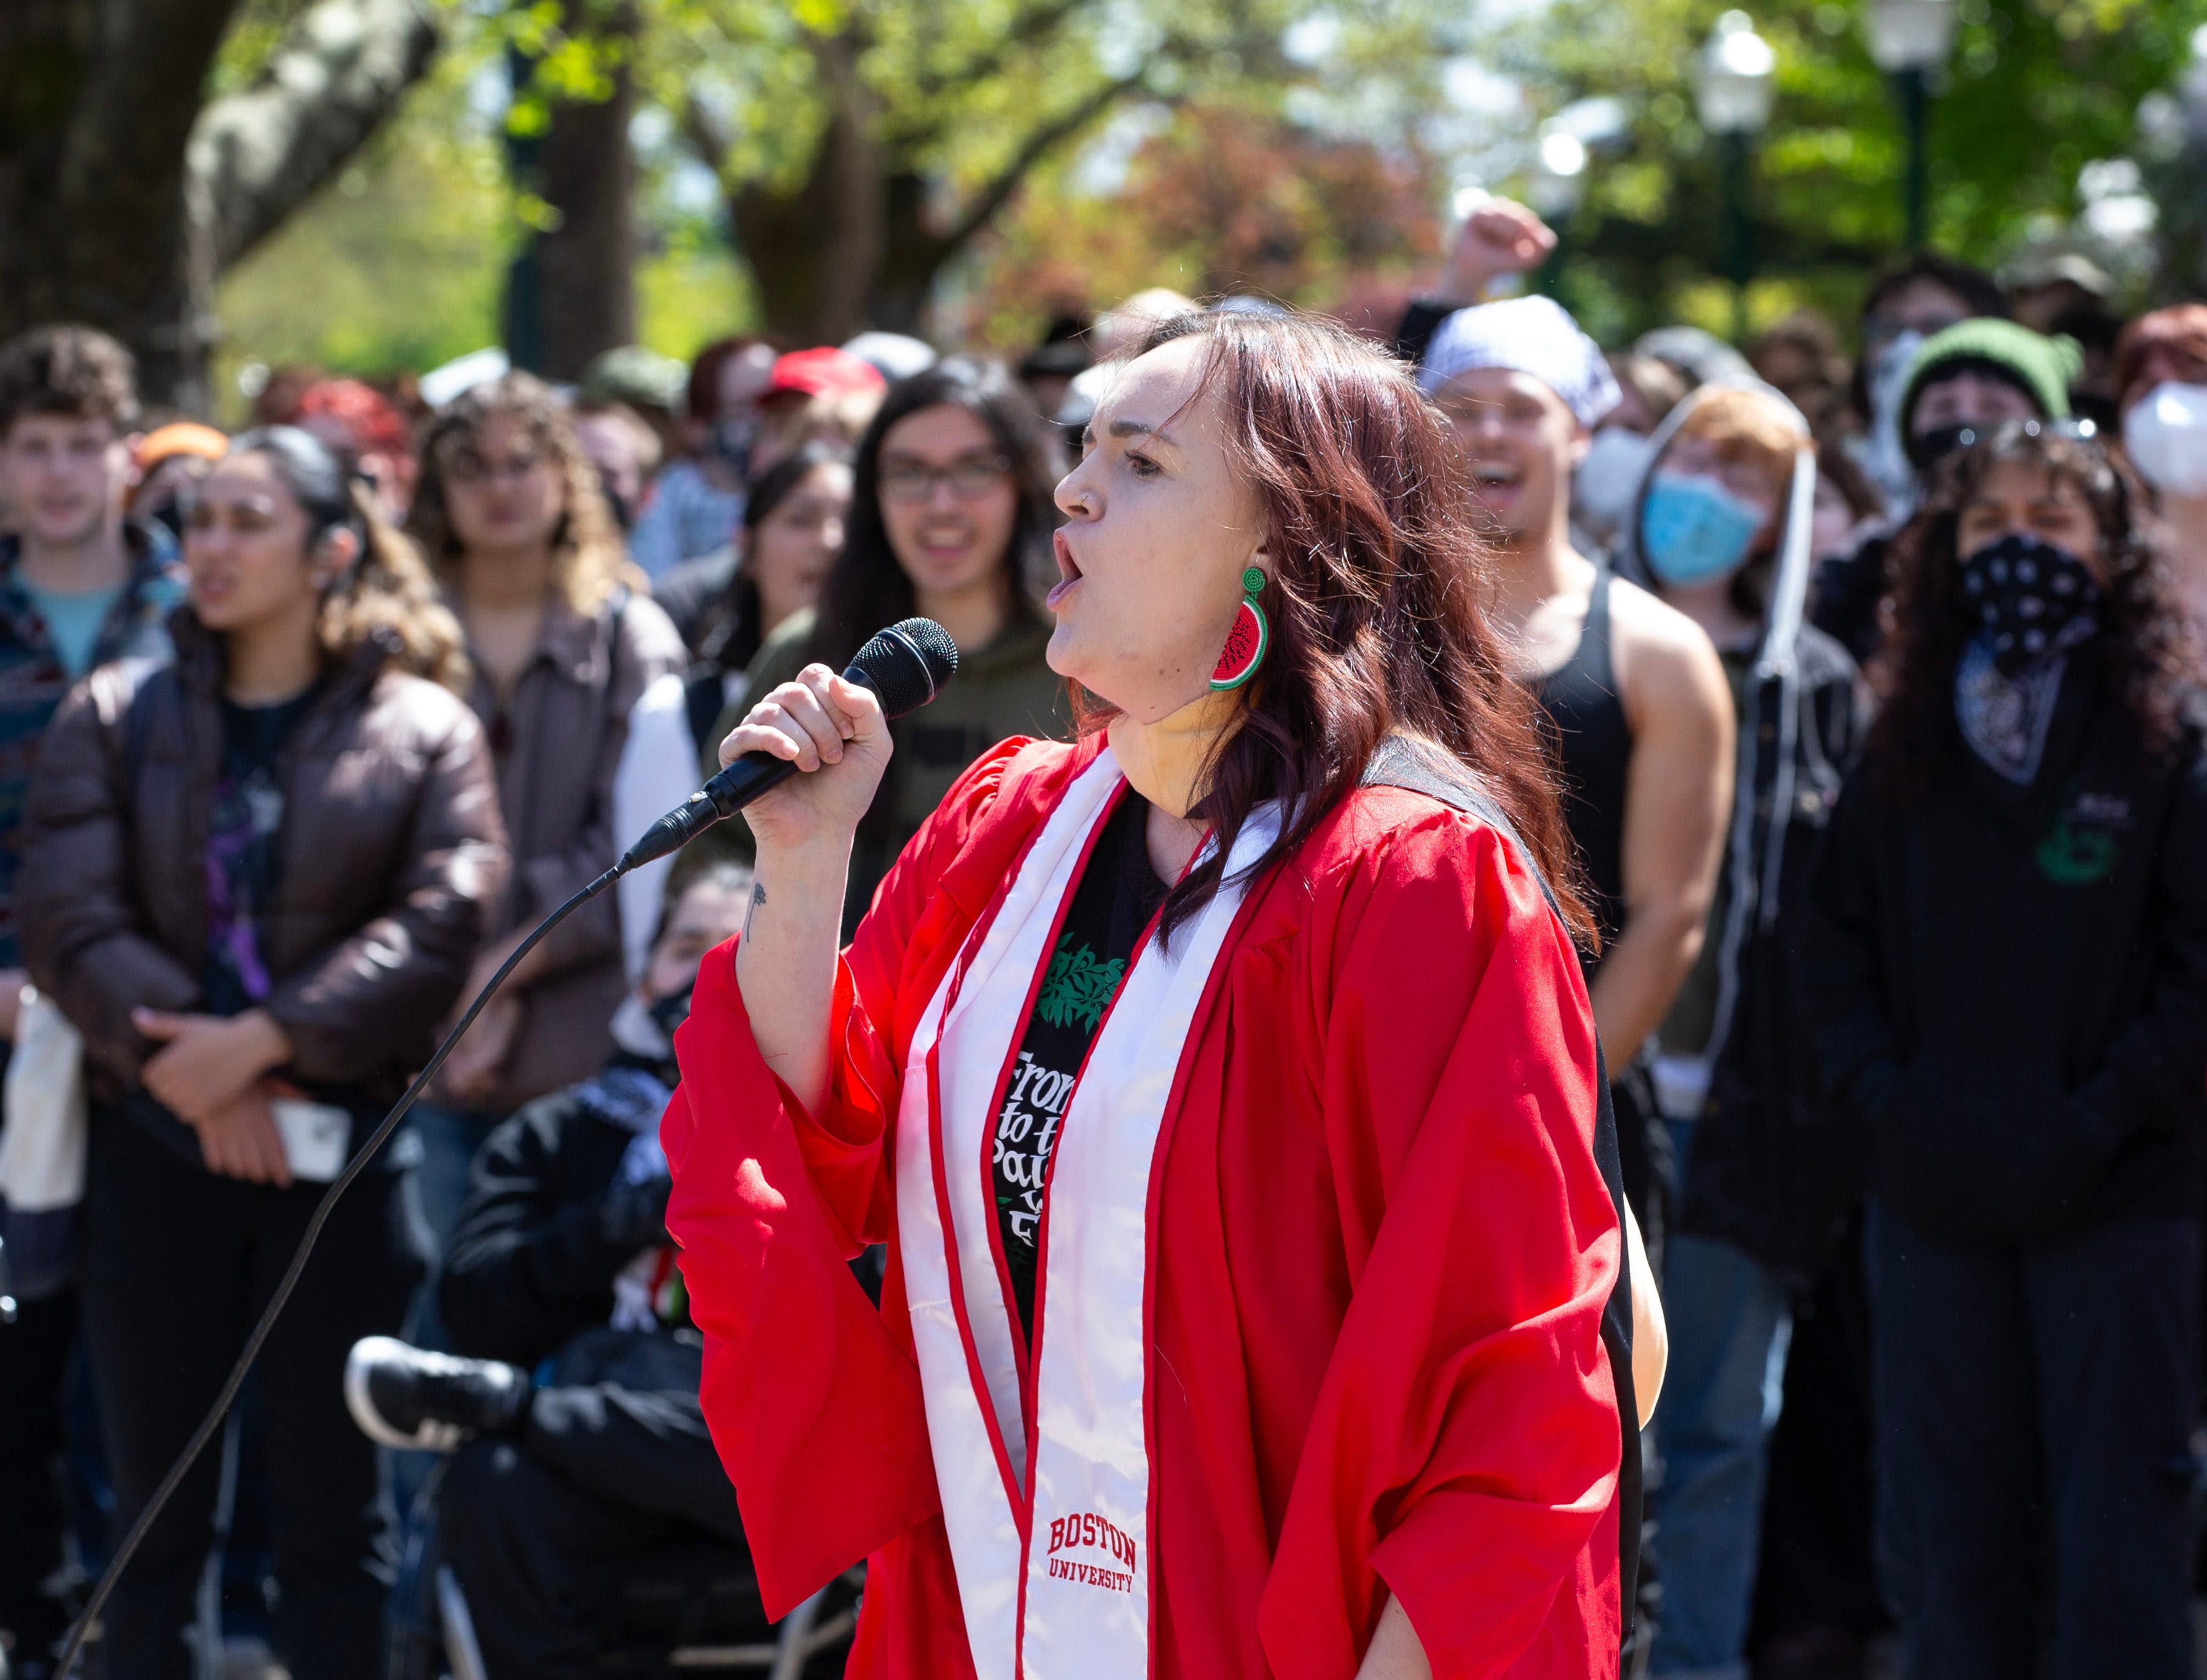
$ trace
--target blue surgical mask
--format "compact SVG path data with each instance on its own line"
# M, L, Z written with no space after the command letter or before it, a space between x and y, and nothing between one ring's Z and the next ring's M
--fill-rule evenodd
M1641 514L1642 552L1654 577L1661 583L1680 586L1705 582L1734 571L1743 565L1767 517L1762 510L1709 478L1659 473L1650 481Z

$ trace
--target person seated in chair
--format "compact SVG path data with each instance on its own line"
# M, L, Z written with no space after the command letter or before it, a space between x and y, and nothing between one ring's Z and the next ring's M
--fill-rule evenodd
M451 1452L439 1520L439 1544L466 1594L488 1672L553 1680L595 1673L599 1642L639 1556L745 1565L736 1499L707 1433L698 1399L703 1352L663 1222L671 1184L658 1123L677 1076L672 1045L703 956L737 932L751 891L748 870L719 863L691 881L667 910L640 984L613 1020L617 1051L592 1079L529 1103L493 1131L474 1163L472 1187L446 1256L439 1299L457 1358L374 1336L355 1345L345 1373L346 1400L360 1428L386 1446Z

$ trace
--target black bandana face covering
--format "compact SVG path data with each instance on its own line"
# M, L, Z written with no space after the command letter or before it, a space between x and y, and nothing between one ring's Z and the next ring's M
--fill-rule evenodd
M2096 630L2100 589L2084 562L2069 551L2027 535L2012 534L1971 553L1961 563L1962 582L1969 607L2000 671L2013 678L2049 654L2076 646Z

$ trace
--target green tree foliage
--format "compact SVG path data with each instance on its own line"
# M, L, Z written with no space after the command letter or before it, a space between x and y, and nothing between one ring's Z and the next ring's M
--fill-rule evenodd
M754 277L766 325L796 338L831 338L864 323L916 329L936 278L1005 211L1025 182L1124 103L1176 104L1213 87L1273 87L1306 75L1282 54L1283 31L1316 5L1310 0L659 0L646 51L657 96L680 116L683 133L726 184L735 238Z
M1416 117L1438 98L1436 12L1422 0L441 0L446 39L437 75L374 149L236 276L222 294L225 365L299 361L371 374L428 362L497 337L503 270L525 241L556 232L560 215L514 158L550 131L561 105L606 98L618 71L632 77L643 112L637 336L678 355L725 331L759 326L797 340L832 341L865 324L971 331L1010 344L1040 323L1052 299L1090 308L1161 278L1198 290L1247 290L1325 305L1369 270L1399 276L1432 256L1439 180L1416 140ZM1110 192L1068 180L1085 141L1129 109L1155 118L1132 176ZM251 77L301 0L246 0L225 60L235 80ZM687 158L706 160L721 193L717 213L670 189ZM1295 51L1296 26L1321 25L1323 53ZM527 72L509 105L499 93L511 64ZM332 289L344 296L342 322L320 318Z
M227 274L217 296L220 326L215 380L218 413L236 421L245 405L235 376L247 364L303 365L369 376L425 369L498 340L500 293L516 223L496 134L468 108L465 63L450 59L339 177Z
M1365 314L1398 309L1415 278L1431 269L1438 254L1440 184L1432 163L1414 151L1387 150L1361 139L1318 131L1248 100L1204 99L1165 114L1135 146L1122 179L1106 190L1085 189L1069 170L1044 176L978 250L972 291L963 302L962 324L973 338L1011 350L1032 344L1050 315L1105 308L1145 287L1163 285L1199 296L1241 291L1311 308ZM1386 296L1365 303L1375 284Z
M438 20L428 0L40 0L0 6L0 336L53 318L84 318L116 333L138 353L141 386L156 399L194 406L204 403L213 296L219 278L349 164L423 73L437 45Z
M1962 0L1956 49L1933 105L1929 134L1930 238L1934 248L1989 266L2012 252L2036 222L2066 221L2079 210L2078 174L2084 164L2133 150L2140 99L2169 85L2206 10L2197 0ZM1618 332L1687 313L1726 266L1720 158L1694 114L1696 57L1724 6L1720 0L1562 0L1512 31L1498 57L1546 114L1588 95L1622 96L1632 117L1621 144L1597 152L1569 233L1575 298ZM1762 0L1751 14L1778 53L1778 100L1771 125L1755 149L1751 218L1761 269L1791 280L1762 294L1767 308L1806 296L1843 310L1903 243L1901 184L1905 143L1898 110L1863 42L1862 5L1825 0Z
M509 141L542 135L558 100L604 97L608 57L601 40L559 28L555 7L448 9L445 46L431 75L342 174L227 274L218 295L217 410L235 419L245 410L236 377L248 365L306 366L372 377L417 371L499 341L508 266L523 242L557 224L557 210L512 175ZM661 192L666 158L647 155L648 194L636 272L640 342L685 358L711 338L755 325L757 311L718 225L718 217L669 208ZM248 81L290 0L270 0L246 16L226 45L223 75ZM527 73L516 97L507 97L509 48Z

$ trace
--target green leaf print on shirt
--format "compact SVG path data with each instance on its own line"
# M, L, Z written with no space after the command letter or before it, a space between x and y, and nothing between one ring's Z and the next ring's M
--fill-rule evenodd
M1047 971L1036 1007L1038 1014L1052 1027L1065 1028L1081 1019L1092 1033L1096 1030L1126 971L1125 960L1098 960L1086 943L1074 948L1070 934L1062 939Z

